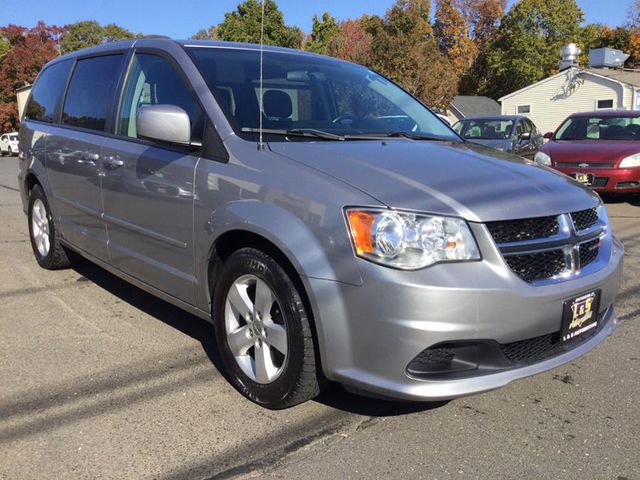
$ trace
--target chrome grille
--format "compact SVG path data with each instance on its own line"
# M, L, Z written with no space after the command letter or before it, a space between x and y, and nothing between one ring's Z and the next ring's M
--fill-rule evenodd
M557 162L556 166L560 168L566 168L587 169L585 168L594 169L610 169L614 167L614 163L591 163L583 162L579 163L569 162Z
M598 207L554 216L530 218L487 223L486 226L510 269L520 278L528 283L534 284L551 280L558 281L572 276L595 261L598 257L606 225L599 217Z

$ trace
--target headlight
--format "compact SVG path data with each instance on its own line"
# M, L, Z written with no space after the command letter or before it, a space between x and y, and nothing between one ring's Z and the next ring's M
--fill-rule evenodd
M439 262L452 261L479 260L480 256L475 240L466 222L460 219L447 217L426 215L388 210L366 209L348 209L346 213L352 241L358 256L377 263L401 269L412 270L426 267Z
M548 155L540 151L536 153L534 157L534 161L539 164L547 166L551 166L551 157Z
M619 167L622 168L633 168L640 167L640 153L636 153L625 158L621 161Z

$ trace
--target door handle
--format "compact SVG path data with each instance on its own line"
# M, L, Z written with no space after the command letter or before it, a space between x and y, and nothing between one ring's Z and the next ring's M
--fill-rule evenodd
M120 159L119 156L115 155L117 156L106 156L103 158L103 162L105 169L113 170L121 167L124 166L124 160Z

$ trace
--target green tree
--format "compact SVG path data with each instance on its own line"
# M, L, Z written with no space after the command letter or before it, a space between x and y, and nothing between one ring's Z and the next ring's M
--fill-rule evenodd
M218 26L213 25L206 29L201 29L195 34L190 39L197 40L219 40L218 30Z
M334 43L341 32L340 26L336 19L327 12L324 12L321 19L316 15L313 16L312 31L310 37L305 46L305 50L320 54L330 54L331 45Z
M486 85L487 93L494 98L498 98L506 94L529 85L557 72L561 45L579 41L581 33L580 25L583 20L583 13L574 0L521 0L513 6L503 18L488 59L491 75L490 81Z
M221 40L254 43L259 43L261 36L261 28L262 6L259 0L247 0L237 6L235 11L226 13L224 21L218 26L218 33ZM283 15L277 6L274 0L264 0L264 44L293 48L301 48L304 34L298 27L289 26L285 24Z
M60 43L61 54L68 53L79 49L103 44L104 43L136 37L133 33L115 24L109 24L105 26L101 26L98 22L91 20L86 21L82 21L66 26L61 38Z

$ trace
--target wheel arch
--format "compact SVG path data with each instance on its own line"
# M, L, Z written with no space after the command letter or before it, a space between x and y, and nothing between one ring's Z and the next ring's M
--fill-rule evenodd
M316 356L316 364L319 368L318 372L324 377L323 369L324 347L321 334L318 330L318 325L316 321L317 315L315 304L309 294L310 287L299 269L284 251L267 237L249 230L237 228L229 230L219 236L211 247L207 264L207 292L214 292L217 273L225 261L234 253L244 248L254 248L271 256L285 271L298 290L309 317L309 324L312 330ZM209 310L213 318L213 294L209 293Z

